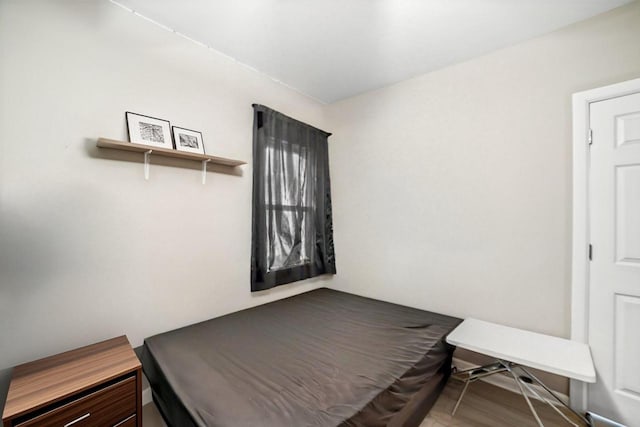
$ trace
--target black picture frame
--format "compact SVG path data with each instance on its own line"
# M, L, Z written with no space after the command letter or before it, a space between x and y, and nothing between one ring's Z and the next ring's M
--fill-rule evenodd
M174 143L174 148L178 151L189 152L199 154L206 154L202 133L195 130L177 126L172 126L172 135ZM197 144L194 148L191 144Z
M129 111L125 111L125 118L127 125L127 131L129 142L158 148L173 149L174 147L173 135L170 121L163 119Z

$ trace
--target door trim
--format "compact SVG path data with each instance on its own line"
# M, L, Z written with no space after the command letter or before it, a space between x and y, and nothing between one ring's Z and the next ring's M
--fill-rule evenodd
M571 339L581 342L588 343L589 272L589 196L588 180L589 174L589 138L590 120L589 112L591 103L596 102L640 92L640 78L624 82L576 93L572 96L573 110L573 178L572 255L571 306ZM570 386L570 406L580 412L587 411L587 384L571 379Z

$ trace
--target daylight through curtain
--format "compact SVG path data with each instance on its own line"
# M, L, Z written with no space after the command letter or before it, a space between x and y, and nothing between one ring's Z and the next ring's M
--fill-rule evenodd
M254 105L253 174L253 206L251 290L257 291L326 273L335 274L335 265L332 230L331 200L327 141L330 134L260 105Z

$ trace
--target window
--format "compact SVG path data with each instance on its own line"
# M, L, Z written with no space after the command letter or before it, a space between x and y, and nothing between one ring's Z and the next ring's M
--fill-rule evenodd
M252 292L323 274L335 274L335 266L332 231L331 205L327 139L330 134L288 117L264 106L254 105L253 216L251 281Z
M295 144L291 148L289 141L282 141L284 147L290 158L290 168L285 167L285 162L279 162L276 156L280 156L281 152L275 149L272 137L266 148L266 162L273 167L273 175L265 192L265 213L270 229L275 231L272 239L268 239L268 245L266 249L266 261L267 272L274 270L284 269L310 263L311 241L308 236L309 226L309 219L314 211L309 199L310 192L308 182L305 178L308 158L306 148ZM279 189L283 197L278 197ZM284 184L284 188L276 188Z

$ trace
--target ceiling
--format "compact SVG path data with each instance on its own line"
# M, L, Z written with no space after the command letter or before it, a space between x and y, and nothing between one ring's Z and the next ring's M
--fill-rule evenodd
M333 102L459 62L544 34L625 4L632 0L225 0L111 0L227 55L305 94L325 103Z

